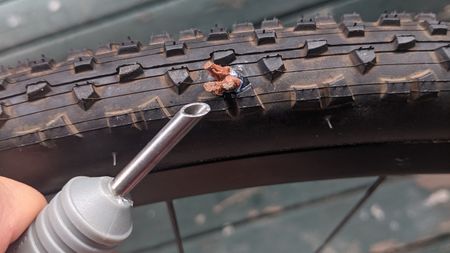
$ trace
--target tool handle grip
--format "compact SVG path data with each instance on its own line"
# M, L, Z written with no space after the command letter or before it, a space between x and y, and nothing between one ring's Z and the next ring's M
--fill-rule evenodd
M12 245L8 248L7 253L33 253L56 252L109 252L129 236L132 229L131 210L132 204L130 200L113 195L110 187L111 177L74 177L62 189L39 214L35 220L23 235Z

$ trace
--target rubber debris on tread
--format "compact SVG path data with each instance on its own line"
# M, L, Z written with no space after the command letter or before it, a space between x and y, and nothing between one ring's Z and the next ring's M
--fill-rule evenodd
M143 69L141 65L139 64L130 64L132 65L127 65L119 67L119 78L120 82L123 82L131 80L143 74Z
M236 58L236 56L234 50L219 50L221 51L216 51L212 53L212 61L215 63L223 66L228 65L233 62Z
M328 45L327 41L323 39L314 40L310 39L312 40L306 40L305 47L307 52L307 56L312 56L319 55L322 53L326 52L328 49Z
M374 47L370 46L371 47L362 47L351 52L351 58L353 62L357 67L360 71L363 74L370 70L376 63L376 56L375 52Z
M313 18L308 19L300 18L297 22L295 28L294 26L294 31L307 31L316 30L317 28L315 19Z
M81 57L77 57L77 59L73 62L75 73L81 73L79 72L89 71L94 69L95 59L94 57L90 56L79 56Z
M255 38L256 36L257 45L273 44L276 43L276 37L277 39L276 32L272 30L261 29L257 29L256 31L255 29Z
M40 82L33 84L31 84L27 86L26 93L29 101L34 100L44 97L51 89L50 86L48 82L42 81L44 82Z
M238 73L237 73L229 66L222 66L214 63L210 61L204 64L204 69L208 71L210 76L216 81L210 81L203 84L204 90L218 96L222 96L226 93L233 93L237 92L238 88L243 87L246 78L240 78Z
M394 41L395 47L397 51L405 51L414 47L416 42L416 39L414 35L395 35L394 37Z
M207 39L208 41L223 40L228 40L229 38L229 36L225 28L222 27L216 24L211 30L210 28L210 33L208 34Z
M164 43L164 48L166 56L169 57L180 55L184 55L186 46L184 42L180 41L168 41Z
M449 45L439 48L436 52L440 60L442 65L446 70L450 70L450 43Z
M277 56L268 56L261 59L258 63L259 66L262 71L267 78L272 81L278 77L285 71L285 67L281 56L279 55L275 55Z
M182 68L178 69L172 69L167 71L167 76L171 82L174 86L176 91L178 94L182 94L193 81L191 77L190 78L189 70L186 68Z
M88 85L74 86L72 90L73 94L76 99L78 104L82 109L86 111L87 110L98 100L99 96L95 90L93 85L91 84L86 84Z

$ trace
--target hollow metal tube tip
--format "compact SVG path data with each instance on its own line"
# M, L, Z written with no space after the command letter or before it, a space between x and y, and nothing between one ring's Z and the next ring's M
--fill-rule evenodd
M133 159L113 180L111 183L111 189L116 195L123 196L130 192L159 162L198 122L198 121L210 111L210 106L205 103L192 103L184 106L178 112Z

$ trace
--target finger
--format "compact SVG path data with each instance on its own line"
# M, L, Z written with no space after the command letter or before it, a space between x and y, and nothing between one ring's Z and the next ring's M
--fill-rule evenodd
M47 202L43 195L38 191L27 185L11 179L0 176L0 252L3 252L7 249L8 245L14 241L24 232Z

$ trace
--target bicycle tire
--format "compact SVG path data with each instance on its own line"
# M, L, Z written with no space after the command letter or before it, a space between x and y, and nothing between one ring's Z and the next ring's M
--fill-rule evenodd
M447 172L450 161L450 37L447 32L449 24L437 20L435 15L430 13L411 14L410 13L383 13L376 22L364 22L357 13L344 15L339 23L330 16L319 16L309 19L300 19L295 26L285 28L277 18L263 21L258 30L250 23L235 24L231 32L216 25L205 35L194 28L181 32L177 41L166 34L152 36L148 45L130 39L122 43L111 43L95 51L83 50L70 54L66 61L57 63L44 57L38 61L29 62L12 69L3 69L0 78L0 168L3 175L28 183L47 194L55 192L70 178L77 175L115 175L183 104L198 101L209 103L213 111L174 150L135 191L138 204L215 191L257 185L305 180L359 176ZM206 91L202 84L215 80L204 67L207 62L230 66L249 81L248 88L219 96Z

